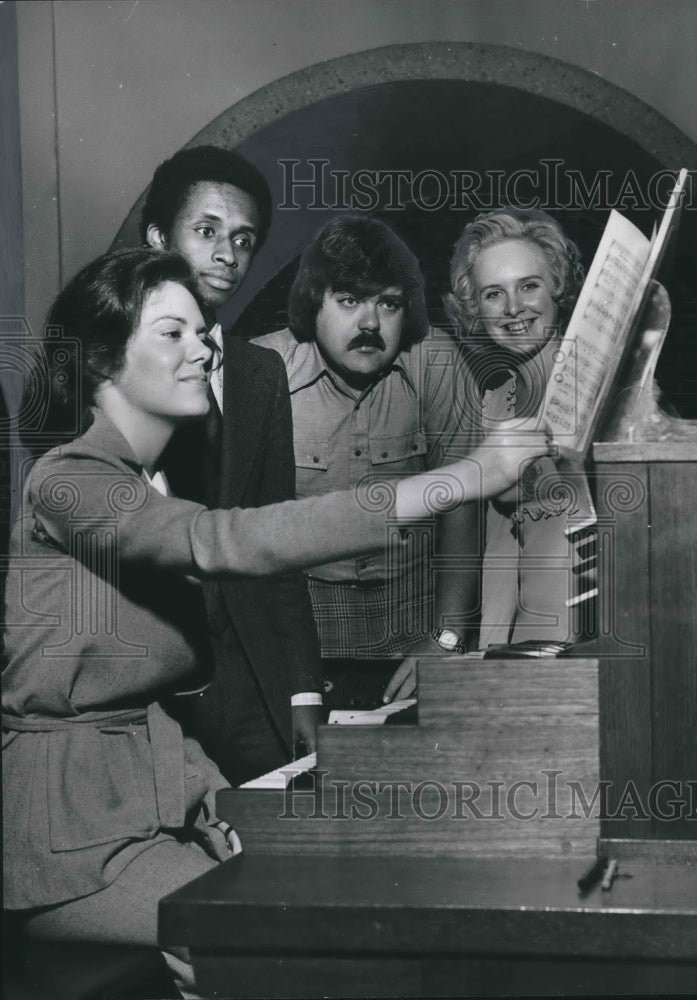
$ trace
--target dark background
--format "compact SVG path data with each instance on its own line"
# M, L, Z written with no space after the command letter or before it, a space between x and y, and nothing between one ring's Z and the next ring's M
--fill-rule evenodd
M509 87L457 80L420 81L370 86L305 107L262 129L239 147L269 178L277 206L288 200L278 156L301 161L295 168L297 178L312 177L311 158L329 159L325 175L325 200L331 204L336 190L330 171L388 170L437 171L448 177L452 170L470 170L482 176L481 198L488 198L491 172L501 170L504 180L520 168L539 172L540 185L520 181L519 192L539 199L580 248L586 267L590 264L612 206L618 209L649 236L654 223L660 220L661 207L644 207L649 179L659 170L675 169L597 119L556 102ZM313 189L296 187L292 199L302 207L278 209L268 242L274 255L261 251L245 291L253 296L240 313L240 297L231 301L222 317L240 336L257 336L285 326L287 298L302 247L336 210L309 207L315 197ZM697 210L688 207L683 213L676 243L659 276L672 296L673 316L670 331L658 365L658 381L682 417L697 418L697 404ZM446 322L441 301L449 286L449 262L452 249L464 226L477 215L476 207L453 208L454 191L443 208L431 210L408 200L409 184L402 186L402 208L386 211L389 185L376 186L383 202L374 209L416 253L425 274L430 320L438 326ZM570 205L566 170L580 171L589 190L598 171L611 169L608 204ZM561 160L559 190L546 192L544 182L547 173L542 160ZM640 199L628 193L622 205L616 202L629 171L636 177ZM424 188L425 201L437 201L438 190ZM666 183L659 187L665 198Z

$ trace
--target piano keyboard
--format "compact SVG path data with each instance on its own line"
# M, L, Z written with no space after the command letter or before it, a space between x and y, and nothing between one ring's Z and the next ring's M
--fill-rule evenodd
M243 789L285 789L293 779L315 768L317 764L317 753L313 753L288 763L278 768L238 786Z
M416 704L416 699L412 698L393 702L372 710L333 710L329 716L328 724L355 725L382 725L389 716L396 714Z
M572 561L573 592L571 597L565 602L567 607L574 610L575 619L573 631L581 640L594 636L597 630L597 599L598 595L597 576L597 532L594 526L586 525L569 533L573 552Z

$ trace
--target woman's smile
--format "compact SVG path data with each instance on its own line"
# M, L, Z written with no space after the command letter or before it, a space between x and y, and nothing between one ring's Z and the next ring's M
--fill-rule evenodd
M473 273L481 324L492 341L518 354L533 354L540 350L557 331L558 308L554 296L554 281L544 255L540 249L525 240L509 240L483 249L475 263Z

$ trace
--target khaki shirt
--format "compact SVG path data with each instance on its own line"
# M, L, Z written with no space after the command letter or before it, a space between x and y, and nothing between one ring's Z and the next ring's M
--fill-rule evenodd
M482 439L467 400L471 397L471 376L455 341L445 331L432 328L424 340L401 353L379 379L363 392L352 390L334 373L329 370L315 342L298 342L289 329L256 338L254 344L278 351L286 364L293 415L297 497L303 498L351 488L358 484L415 474L447 464L467 455ZM386 580L390 575L385 547L370 554L316 566L307 571L311 576L328 581L354 583Z

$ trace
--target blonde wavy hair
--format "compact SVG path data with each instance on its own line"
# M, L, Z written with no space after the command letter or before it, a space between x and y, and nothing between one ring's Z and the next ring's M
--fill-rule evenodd
M564 233L559 224L541 209L523 209L509 207L478 215L475 220L466 226L454 249L450 265L451 292L445 296L444 304L448 317L459 329L461 335L468 335L478 331L480 312L474 278L474 265L480 253L489 247L513 240L524 241L538 248L544 255L554 282L553 298L558 307L560 330L564 330L577 299L585 277L578 248Z

